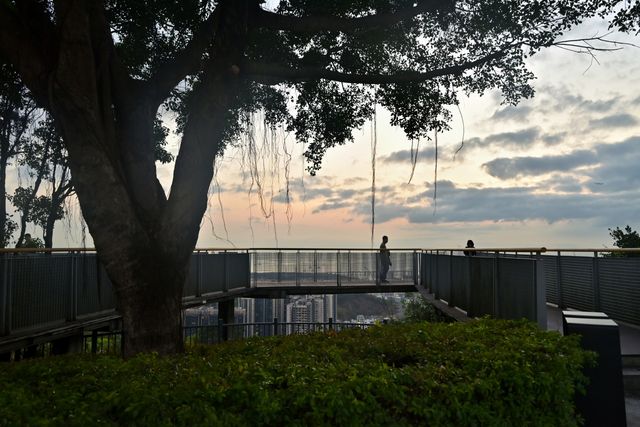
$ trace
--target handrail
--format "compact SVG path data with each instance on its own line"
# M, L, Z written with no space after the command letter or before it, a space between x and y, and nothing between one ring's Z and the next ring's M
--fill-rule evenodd
M477 247L469 248L459 248L437 248L421 249L421 251L426 252L459 252L464 251L487 252L530 252L541 253L549 251L544 247L535 247L513 248L475 248Z
M392 251L401 252L413 251L420 252L452 252L470 251L483 252L532 252L536 253L563 252L604 253L640 253L640 248L557 248L535 247L522 247L518 248L510 247L494 247L484 248L480 247L468 248L461 247L451 248L401 248L389 247L388 249ZM380 248L330 247L317 248L309 247L292 247L280 248L259 247L255 248L194 248L193 253L204 252L237 252L260 251L345 251L378 252ZM5 253L67 253L80 252L97 252L96 248L0 248L0 254Z
M601 253L636 253L640 252L640 248L582 248L578 249L574 248L550 248L546 250L549 252L583 252L596 253L594 252Z
M276 248L261 247L259 248L194 248L193 253L204 252L237 252L260 251L272 251L276 252L283 251L344 251L379 252L380 248L363 248L337 247L333 248L327 247L298 247ZM96 248L0 248L0 253L32 253L55 252L97 252ZM398 252L420 252L421 248L389 248L390 250Z

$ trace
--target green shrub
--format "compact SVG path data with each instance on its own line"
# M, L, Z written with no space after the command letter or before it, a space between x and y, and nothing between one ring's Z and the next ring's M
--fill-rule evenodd
M109 356L71 355L1 365L0 374L0 425L38 425L227 426L293 425L388 426L428 425L433 426L577 425L572 406L575 387L582 382L581 368L592 357L580 349L576 338L538 330L536 326L525 322L511 322L484 319L466 324L396 324L335 333L253 339L197 348L184 355L169 357L142 355L126 361Z
M431 304L421 296L418 294L404 300L403 302L404 316L404 320L408 322L419 322L423 321L432 322L451 322L455 320L438 310Z

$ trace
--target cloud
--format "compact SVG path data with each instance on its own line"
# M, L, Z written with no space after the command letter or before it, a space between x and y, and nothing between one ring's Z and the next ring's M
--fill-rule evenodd
M637 217L637 209L625 200L615 195L607 194L570 193L564 194L545 192L539 187L507 187L473 188L459 188L453 187L438 195L435 215L429 191L421 193L426 203L422 206L380 204L376 206L376 222L381 224L395 219L403 219L412 224L468 222L490 222L541 220L550 223L566 220L594 219L599 223L607 224L613 217L619 222L630 221ZM354 209L354 214L367 218L370 214L370 206L360 205ZM629 196L638 197L640 193L637 189Z
M379 158L384 163L411 163L417 151L408 149L394 152L386 156ZM435 148L431 146L419 149L417 153L417 161L419 162L432 161L435 156Z
M635 190L640 188L640 149L640 136L635 136L627 139L619 143L609 144L601 144L596 147L597 154L601 162L599 166L589 174L589 182L588 187L594 192L603 193L601 192L619 194ZM633 199L625 199L628 201Z
M294 203L294 196L292 192L290 191L288 196L289 200L287 200L287 196L286 191L281 191L272 198L272 201L276 203L280 203L284 204L289 203Z
M498 110L493 114L492 119L495 120L515 120L522 121L526 120L533 111L532 107L526 106L520 106L516 107L512 106L508 106L503 109Z
M610 99L602 100L593 100L587 99L579 94L570 93L566 87L553 85L542 88L541 91L551 97L554 101L553 109L558 112L564 112L568 109L573 109L582 111L586 113L605 113L611 110L620 103L620 97L616 96Z
M321 204L314 209L312 213L319 213L323 211L327 211L340 209L347 208L351 208L353 205L352 201L348 200L334 199Z
M546 134L542 136L542 140L546 145L551 146L556 145L564 141L567 136L568 132L559 132L561 133L553 134Z
M484 139L484 145L490 145L496 143L504 147L517 147L521 148L528 147L537 142L540 135L540 129L536 127L534 127L512 132L506 132L490 135Z
M628 127L637 125L640 122L634 116L626 113L621 113L607 116L599 119L589 120L589 126L597 128L611 128Z
M533 157L498 158L482 165L483 169L490 175L504 180L515 178L522 176L538 176L557 171L568 171L578 167L596 164L598 161L596 153L588 150L579 150L566 155Z
M522 151L526 151L536 144L541 143L548 146L557 144L563 141L566 137L567 133L563 132L552 134L543 134L539 127L531 127L520 130L509 132L496 133L483 138L472 138L465 142L463 151L467 150L484 149L490 148L509 149Z

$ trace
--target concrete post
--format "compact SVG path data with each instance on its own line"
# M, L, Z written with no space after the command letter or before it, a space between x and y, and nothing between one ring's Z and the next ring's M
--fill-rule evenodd
M218 302L218 323L222 325L222 335L221 340L226 342L229 338L228 326L234 324L235 320L235 302L233 299Z
M626 416L619 333L618 325L612 319L567 317L563 315L564 334L581 334L581 344L584 349L596 352L598 356L597 365L594 367L586 368L584 372L589 379L589 383L586 388L586 395L576 395L576 408L585 420L585 426L626 426Z

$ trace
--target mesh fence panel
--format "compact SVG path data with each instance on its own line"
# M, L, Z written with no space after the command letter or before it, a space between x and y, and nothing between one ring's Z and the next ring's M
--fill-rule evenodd
M17 330L43 324L63 322L66 318L69 307L71 270L71 257L51 255L28 254L12 257L8 278L11 285L11 297L12 329Z

